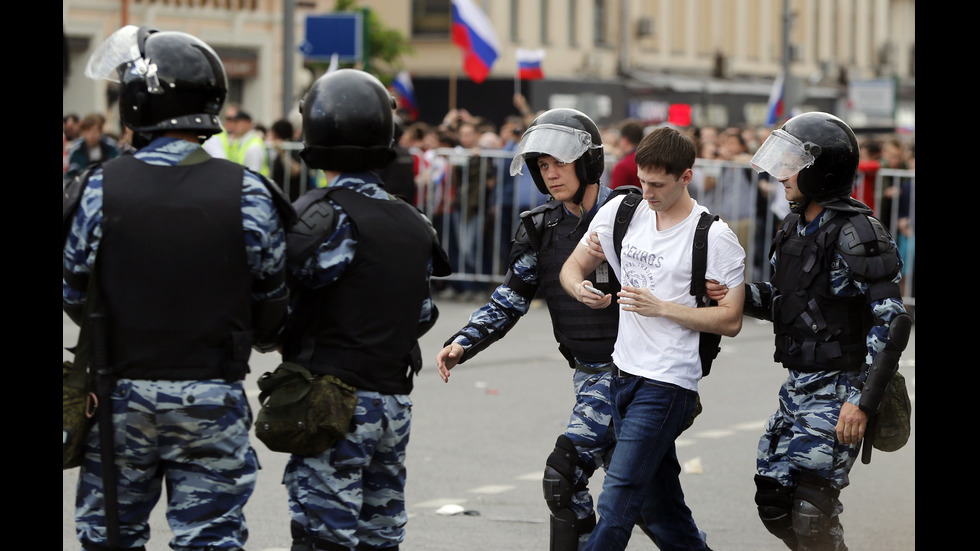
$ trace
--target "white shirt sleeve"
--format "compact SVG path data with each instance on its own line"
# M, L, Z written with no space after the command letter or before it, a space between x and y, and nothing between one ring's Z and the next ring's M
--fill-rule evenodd
M713 224L709 230L708 243L709 253L707 261L706 278L715 280L730 288L739 285L745 281L744 273L746 253L740 244L736 235L722 220Z

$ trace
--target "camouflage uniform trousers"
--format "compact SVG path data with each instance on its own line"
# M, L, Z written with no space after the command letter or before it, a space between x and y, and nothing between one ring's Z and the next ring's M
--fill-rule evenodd
M612 428L612 401L610 393L610 385L611 375L609 371L592 374L576 369L573 376L573 386L575 401L565 433L577 450L579 463L575 468L574 487L578 490L573 493L570 507L579 519L590 517L594 514L594 505L593 498L587 487L590 475L581 466L586 465L593 471L607 467L615 444L614 432ZM582 534L583 543L589 534Z
M408 395L390 395L369 391L357 390L358 401L351 424L352 430L347 437L320 455L311 457L291 456L284 471L283 483L287 488L289 512L293 523L302 526L306 533L316 541L328 542L350 548L360 545L372 548L395 547L404 540L407 521L404 493L406 478L405 459L410 430L412 401Z
M837 371L808 373L789 370L789 375L779 391L779 409L767 421L764 435L760 438L757 461L758 474L775 479L784 487L796 488L800 471L805 470L829 481L835 490L841 490L849 484L848 474L858 456L859 446L839 443L836 437L836 427L841 406L853 392L851 376L857 373ZM833 522L828 536L837 549L844 549L843 530L839 522ZM839 499L833 499L833 520L837 520L844 509Z
M256 455L250 444L251 411L241 382L229 383L218 380L190 381L152 381L123 379L116 384L112 399L121 547L130 548L143 546L150 538L148 519L161 494L162 485L165 480L168 499L166 516L173 533L170 548L179 551L210 549L242 549L248 536L243 509L254 488L258 465ZM82 544L106 545L106 535L98 423L88 436L80 472L76 502L76 531Z

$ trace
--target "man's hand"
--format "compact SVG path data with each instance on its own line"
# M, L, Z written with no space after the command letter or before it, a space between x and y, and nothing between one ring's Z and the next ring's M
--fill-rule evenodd
M867 414L857 406L846 401L842 406L840 411L836 428L837 438L839 442L850 445L860 443L864 437L868 419Z
M728 294L728 287L712 279L706 279L706 294L710 300L719 301L723 299Z
M436 359L438 371L440 376L444 382L448 383L451 369L457 365L462 358L465 351L461 345L457 343L452 343L445 347L437 354Z
M654 296L651 290L646 288L640 288L623 285L621 290L618 294L618 302L621 306L623 310L636 313L644 316L655 317L664 315L664 308L665 302Z
M588 246L587 250L589 254L602 260L606 260L606 258L600 243L597 233L593 232L589 234Z
M596 288L589 281L585 280L577 287L578 296L575 297L581 302L594 309L601 309L610 305L612 301L612 295L597 293L591 290Z

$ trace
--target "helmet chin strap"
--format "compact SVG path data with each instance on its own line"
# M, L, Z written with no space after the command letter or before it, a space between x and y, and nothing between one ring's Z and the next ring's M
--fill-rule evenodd
M132 144L135 149L141 149L149 144L158 134L151 132L144 132L142 131L138 132L134 131L132 138Z
M584 201L585 194L588 184L584 184L580 183L579 187L574 196L573 197L573 202L581 207Z
M586 214L586 210L584 207L584 197L587 190L588 186L593 184L580 184L579 188L575 195L573 199L574 204L578 206L579 211L578 215L580 224L585 218ZM594 184L598 185L598 183Z

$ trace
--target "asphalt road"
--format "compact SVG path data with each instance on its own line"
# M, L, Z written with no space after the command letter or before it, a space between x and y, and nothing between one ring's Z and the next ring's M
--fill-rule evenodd
M441 318L421 343L426 364L413 390L413 424L408 453L407 507L410 515L403 551L495 551L548 550L549 512L542 499L541 480L544 461L567 422L572 402L571 373L557 351L545 307L534 308L504 339L453 371L450 383L444 384L436 373L433 359L445 340L461 326L478 303L440 302ZM684 467L682 480L688 504L715 551L780 551L786 548L764 530L755 512L753 479L756 448L764 421L776 408L776 393L785 373L772 362L772 337L770 325L747 318L740 336L725 339L711 375L700 384L704 412L678 442L678 456ZM905 448L893 453L875 452L870 465L857 464L851 472L851 485L841 494L845 509L841 519L851 551L906 551L915 549L915 416L912 436ZM253 440L262 465L254 495L246 507L250 551L283 551L289 548L288 516L281 477L286 455L270 452L258 439ZM74 533L73 507L77 468L63 473L63 550L79 550ZM278 365L278 354L254 354L247 386L257 411L257 377ZM165 551L171 535L160 504L151 516L152 536L147 551ZM900 367L915 401L915 331ZM656 549L637 529L628 549ZM64 318L63 344L72 344L78 334L74 324ZM593 478L592 493L600 493L602 472ZM463 511L450 515L440 513L447 504Z

